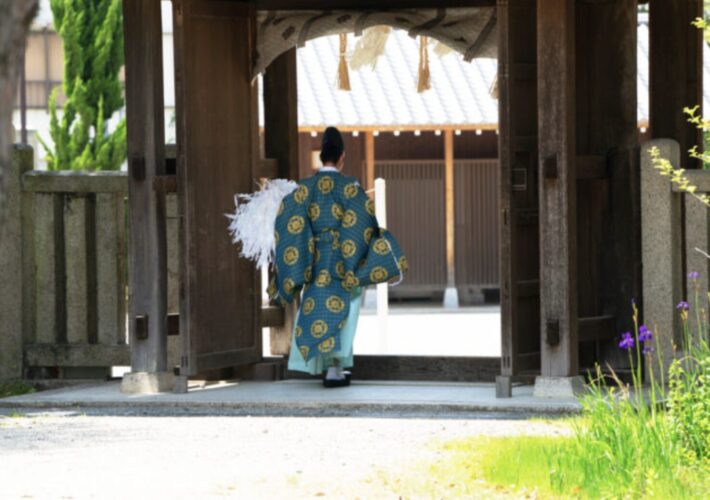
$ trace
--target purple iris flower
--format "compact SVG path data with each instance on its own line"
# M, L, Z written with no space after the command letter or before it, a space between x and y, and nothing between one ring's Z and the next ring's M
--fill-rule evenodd
M696 280L700 278L700 273L695 271L688 273L688 278L692 280Z
M622 334L622 338L618 345L621 349L625 349L627 350L633 348L635 341L634 337L632 336L630 332L626 332Z
M679 310L689 311L689 305L687 301L682 301L678 303L676 307Z
M643 350L643 354L649 354L655 352L653 345L649 344L645 344Z
M653 335L651 331L644 325L639 326L639 335L638 337L639 341L643 342L647 342L652 340L653 339Z

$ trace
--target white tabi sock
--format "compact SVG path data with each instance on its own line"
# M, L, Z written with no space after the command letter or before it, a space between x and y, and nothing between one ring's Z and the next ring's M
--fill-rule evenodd
M326 379L329 380L341 380L345 378L340 367L332 366L328 368L328 370L326 374Z

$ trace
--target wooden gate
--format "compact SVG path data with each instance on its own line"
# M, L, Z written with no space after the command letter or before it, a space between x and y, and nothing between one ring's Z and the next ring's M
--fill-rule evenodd
M258 151L256 144L257 118L255 97L251 83L251 73L255 32L255 14L252 4L242 2L175 0L174 11L177 122L178 141L177 165L181 242L181 294L180 329L183 340L182 375L193 375L199 372L255 362L261 360L261 336L258 322L260 305L259 278L253 263L240 258L227 233L225 213L233 209L233 194L252 191L254 185L253 170Z
M539 211L537 152L537 72L535 0L512 0L505 2L498 0L499 50L498 54L499 76L500 142L499 147L501 182L501 301L502 341L501 376L497 384L497 396L510 396L512 379L525 370L538 369L540 364L540 308Z

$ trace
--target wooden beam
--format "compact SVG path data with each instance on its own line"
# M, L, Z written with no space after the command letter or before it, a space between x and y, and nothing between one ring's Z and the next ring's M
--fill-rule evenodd
M691 25L694 18L703 18L703 2L699 0L649 0L649 90L650 132L652 138L670 138L679 141L681 151L686 151L694 145L702 145L702 131L687 122L683 109L703 104L702 85L703 64L702 59L703 31ZM681 160L681 168L699 168L698 163L683 153Z
M130 222L129 273L129 324L132 372L161 372L167 370L167 273L165 197L153 189L153 178L165 173L165 161L161 6L159 1L123 0L124 34L125 53L127 134L129 177L129 218ZM138 316L147 317L147 337L140 340L136 334Z
M22 178L22 187L25 192L60 193L127 193L128 189L127 173L123 172L81 172L65 171L59 172L37 171L31 171L24 174Z
M440 2L435 2L432 0L390 0L387 4L387 8L393 9L416 8L461 7L495 7L495 0L444 0ZM257 10L322 10L324 3L319 0L256 0L256 6ZM373 0L332 0L327 3L328 9L356 10L381 9L383 5L381 1Z
M283 327L285 323L285 312L283 307L275 306L267 306L261 308L261 325L263 328L270 327Z
M294 180L298 180L299 164L298 131L297 84L297 65L296 48L292 48L278 56L267 68L263 78L264 120L264 148L266 157L277 160L279 167L278 176Z
M541 368L543 377L568 377L577 375L578 367L577 317L576 204L575 131L575 0L537 0L538 106L538 128L541 132L539 139L541 290Z
M280 177L280 171L279 160L272 158L263 158L265 159L260 159L257 163L256 171L254 177L258 179L263 178L272 179Z
M454 149L453 132L447 129L444 134L445 166L445 202L446 224L447 288L455 287L455 220L454 187Z
M366 173L366 190L370 191L374 189L375 170L375 139L372 131L367 131L365 134L365 151ZM375 193L370 193L373 198Z
M277 177L299 180L299 152L297 86L297 49L293 48L278 56L267 68L264 77L264 149L266 157L278 161ZM270 349L272 355L288 355L298 306L295 301L284 309L261 308L262 323L265 319L271 328L270 337Z
M601 179L608 178L607 163L606 157L602 155L587 155L585 156L577 156L576 160L577 172L577 179L582 180Z
M129 345L71 344L29 344L24 346L25 361L28 367L101 367L124 366L130 362Z

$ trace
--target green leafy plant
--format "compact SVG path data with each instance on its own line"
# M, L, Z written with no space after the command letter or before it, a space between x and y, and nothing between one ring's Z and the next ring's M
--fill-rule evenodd
M126 130L125 119L121 119L113 131L109 132L108 121L124 106L123 91L118 76L123 63L122 7L120 0L50 0L55 26L64 43L64 76L63 87L66 100L60 117L57 108L58 88L53 92L49 102L50 122L50 135L54 144L51 148L40 138L47 155L48 169L53 170L118 170L126 157Z

